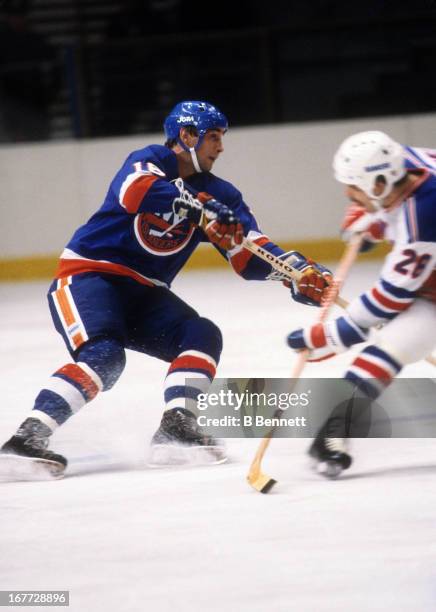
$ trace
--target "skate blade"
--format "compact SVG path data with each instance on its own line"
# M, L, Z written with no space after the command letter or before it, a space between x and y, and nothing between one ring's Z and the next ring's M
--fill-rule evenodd
M154 468L165 467L171 466L176 467L216 465L226 462L228 458L223 447L202 447L198 446L194 447L188 447L181 445L169 445L162 444L152 446L150 454L148 458L147 465Z
M54 480L60 479L64 476L65 468L63 465L53 461L22 456L11 454L0 454L0 481L6 482L11 481L31 481Z
M339 477L343 470L343 467L339 463L331 461L321 462L314 458L310 458L310 465L312 470L316 473L326 478L334 480Z

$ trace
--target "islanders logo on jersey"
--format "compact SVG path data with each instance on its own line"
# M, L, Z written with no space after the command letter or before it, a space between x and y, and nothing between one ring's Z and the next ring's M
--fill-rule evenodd
M154 255L161 256L167 256L175 254L181 251L189 242L195 230L196 226L185 219L182 219L173 213L168 213L161 215L150 213L141 213L135 216L134 227L135 234L139 243L145 250Z

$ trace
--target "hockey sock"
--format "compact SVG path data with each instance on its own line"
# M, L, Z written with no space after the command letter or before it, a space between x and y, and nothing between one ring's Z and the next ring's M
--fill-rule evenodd
M166 406L166 410L178 408L189 408L189 400L196 401L200 393L205 393L209 387L215 375L217 365L213 357L202 352L194 350L188 350L183 352L172 361L165 380L164 389L164 397Z
M374 345L370 345L363 350L355 359L346 373L344 378L351 382L370 398L374 400L383 392L402 368L402 364L395 359L384 350Z
M76 363L70 363L63 366L53 374L38 395L33 409L29 416L33 418L37 418L48 426L52 431L94 398L98 392L110 389L119 377L124 368L125 362L124 348L118 340L107 337L100 337L91 340L83 345L78 354Z
M207 391L215 375L222 348L222 336L218 327L211 321L203 317L196 317L185 321L180 331L178 343L178 353L170 365L164 384L164 398L167 410L177 408L189 408L188 403L193 408L199 394Z
M96 373L83 362L65 364L51 376L36 398L34 408L29 416L37 418L48 426L52 431L58 426L63 424L70 416L78 411L88 402L92 400L103 387L102 381Z

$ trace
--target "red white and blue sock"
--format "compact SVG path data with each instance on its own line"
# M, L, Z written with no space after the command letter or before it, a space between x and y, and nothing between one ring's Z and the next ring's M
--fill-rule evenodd
M199 394L207 392L208 389L215 376L217 365L216 361L209 355L200 351L194 350L186 350L180 354L172 361L165 379L164 390L164 397L167 410L179 408L189 408L189 401L196 401Z
M374 345L372 345L365 348L355 359L345 374L345 378L362 390L366 395L372 399L376 399L386 388L392 381L395 376L400 372L402 365L385 351Z
M35 401L34 408L28 417L37 418L48 426L52 431L62 424L71 416L79 410L87 403L92 400L103 387L100 377L85 363L79 362L66 364L52 375L38 395Z

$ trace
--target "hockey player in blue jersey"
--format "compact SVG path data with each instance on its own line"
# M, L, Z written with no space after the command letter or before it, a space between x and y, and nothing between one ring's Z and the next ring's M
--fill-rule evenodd
M436 344L436 150L403 147L382 132L372 131L355 134L343 142L334 159L335 178L345 185L345 192L351 203L342 228L347 237L354 232L364 232L364 249L382 239L390 240L393 246L374 285L351 302L343 315L336 319L292 332L288 337L288 344L295 350L309 349L310 360L316 361L328 358L356 344L366 342L371 328L383 326L376 339L362 349L344 375L351 387L350 395L361 397L352 418L366 411L369 406L384 390L405 365L420 360L432 352ZM329 417L319 432L309 451L323 473L333 477L350 466L352 460L348 450L349 414L342 403Z
M277 256L288 256L263 234L240 192L230 183L211 173L213 165L223 151L223 138L228 126L226 117L215 107L206 102L188 101L177 104L165 121L166 146L152 145L131 153L113 179L101 208L74 234L61 255L56 275L47 296L55 327L62 336L72 358L49 378L36 398L34 407L13 437L3 445L2 452L21 466L23 458L45 463L60 475L68 462L64 457L47 449L49 438L54 431L100 392L109 390L117 381L125 367L125 349L135 350L170 363L164 385L165 409L161 424L152 441L152 463L173 462L175 458L156 452L179 443L182 450L202 449L205 463L225 461L225 451L219 443L202 433L185 403L204 390L214 377L222 348L221 332L213 322L200 315L169 290L172 281L200 242L211 242L229 262L236 272L249 280L265 280L272 272L271 267L241 247L244 234ZM319 304L327 282L328 270L299 256L296 265L303 273L303 280L291 288L293 298L307 304ZM184 453L178 449L176 461L184 462Z

